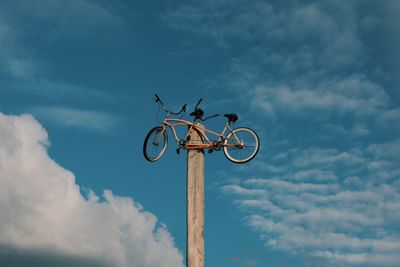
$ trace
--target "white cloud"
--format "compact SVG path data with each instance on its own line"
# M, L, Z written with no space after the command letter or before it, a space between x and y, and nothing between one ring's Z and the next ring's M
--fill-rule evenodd
M399 192L395 189L381 187L358 192L342 191L327 193L323 190L320 192L306 193L296 190L292 191L297 185L293 184L286 189L275 185L268 187L262 187L265 191L264 195L260 195L255 199L249 199L247 194L237 194L237 189L235 203L246 216L245 222L254 230L259 233L269 248L321 257L338 263L365 264L369 263L373 266L395 266L399 260L400 244L400 237L395 227L399 222L400 217L391 217L392 214L399 214L400 206ZM356 262L350 262L348 256L358 254L360 259ZM247 182L241 191L249 190ZM331 254L337 255L334 258L330 257ZM368 259L375 259L373 262ZM253 187L255 183L250 183Z
M222 187L222 190L228 192L236 194L243 196L247 196L247 197L264 195L266 193L264 190L258 189L246 189L241 187L237 185L227 185Z
M120 119L113 115L104 112L87 110L83 110L75 109L64 107L39 107L32 109L32 113L41 119L50 121L64 127L71 128L80 128L98 132L112 134L118 125L120 121Z
M400 144L397 139L392 142L372 144L362 149L352 149L344 151L338 149L318 148L314 147L309 149L293 148L279 156L279 172L272 173L272 177L265 178L260 177L231 181L221 187L222 192L233 199L233 202L244 216L244 223L257 232L270 249L276 249L323 259L326 266L363 266L367 264L371 266L397 266L400 259L400 234L398 226L400 222L400 172L398 159Z
M109 190L104 190L104 201L100 201L92 191L87 200L82 196L73 174L60 166L47 155L48 136L44 128L30 115L12 116L0 115L0 241L1 257L15 258L21 254L12 254L12 251L23 251L22 255L40 255L36 258L61 258L84 259L84 266L116 266L121 267L136 266L141 267L182 266L182 255L175 246L173 240L165 226L159 225L154 214L144 211L141 206L130 198L114 196Z
M400 126L398 122L400 121L400 108L396 108L394 109L386 110L385 112L381 114L381 115L377 120L378 126L383 127L384 127L385 130L388 129L400 130Z
M307 120L333 118L350 115L349 119L375 118L390 108L391 101L389 96L382 87L370 74L370 70L379 69L370 59L383 51L371 51L371 42L364 34L375 39L376 33L372 33L362 23L375 21L375 29L398 24L385 22L387 11L379 13L383 6L389 6L387 1L375 9L370 5L356 2L334 3L327 1L299 2L289 5L278 3L237 1L233 4L228 1L188 1L168 10L163 17L166 24L173 28L208 37L227 48L232 48L234 56L231 61L230 69L218 79L219 86L226 89L228 93L236 92L245 108L252 107L254 112L276 118L286 115ZM365 131L352 132L359 137L365 136ZM390 12L390 19L397 18Z
M298 157L294 159L294 165L298 167L312 167L312 166L320 168L327 167L331 167L340 164L349 166L356 167L363 163L364 159L363 159L360 154L362 152L357 149L353 149L348 151L340 151L336 149L332 148L331 149L327 148L323 149L318 147L313 147L306 149L304 149Z
M249 179L226 182L220 189L229 196L245 217L244 222L258 232L268 247L296 253L315 256L334 266L370 265L375 266L397 266L400 261L400 234L398 226L400 222L399 142L395 140L398 135L398 113L396 95L397 83L391 88L386 88L388 81L398 80L394 74L397 66L395 46L387 45L388 40L399 34L386 34L388 38L377 38L385 26L400 29L392 20L397 9L385 1L374 4L361 2L301 1L287 5L280 2L218 1L187 1L166 12L163 20L171 27L214 40L220 50L225 49L234 57L226 73L217 77L216 88L225 90L226 95L235 95L245 111L251 111L251 117L261 116L249 122L269 131L263 139L268 141L265 157L241 170ZM273 143L282 139L291 141L281 151ZM382 23L388 13L378 11L384 7L390 9L390 23ZM373 32L364 23L375 23ZM378 50L375 44L378 39L383 40ZM388 62L392 62L394 66L388 71ZM389 55L385 65L383 53ZM388 138L386 143L382 143L382 137ZM392 133L382 132L392 128Z
M334 181L338 178L337 177L334 172L330 171L326 171L319 169L311 169L307 170L301 170L297 172L295 172L292 176L293 179L298 180L304 180L323 181Z
M351 136L355 138L365 136L369 134L370 132L370 131L364 123L356 123L358 124L354 125L350 132Z
M302 116L310 118L310 115L318 117L321 113L328 116L333 114L338 115L347 115L352 114L358 117L376 115L389 106L389 98L385 91L378 85L369 81L361 76L356 75L337 81L321 82L315 88L297 89L286 86L275 86L257 85L249 91L249 95L252 108L257 111L261 111L265 114L274 117L278 114L283 114L295 116Z
M400 139L398 139L390 142L371 144L369 145L367 150L372 155L374 159L395 159L397 163L398 162L400 161L399 157L400 153Z
M258 179L260 178L254 179L255 178L246 180L245 184L265 188L263 187L269 188L273 188L278 191L282 191L289 192L287 191L297 192L312 191L322 192L337 191L337 185L327 184L304 183L293 183L289 181L282 180L268 179ZM246 190L245 188L241 190Z

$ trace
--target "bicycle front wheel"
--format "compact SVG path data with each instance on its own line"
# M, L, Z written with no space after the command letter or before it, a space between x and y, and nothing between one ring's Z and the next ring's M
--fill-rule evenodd
M259 149L259 139L256 133L252 129L248 128L236 128L229 133L226 138L223 145L223 150L226 157L232 162L241 164L249 161L255 157Z
M143 152L144 156L148 161L152 162L156 161L161 158L165 151L168 143L168 139L166 131L163 127L158 126L150 130L145 139L143 147Z

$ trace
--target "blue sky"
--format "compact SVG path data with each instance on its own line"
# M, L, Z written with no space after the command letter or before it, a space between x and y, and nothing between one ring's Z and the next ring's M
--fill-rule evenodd
M152 0L143 2L74 0L68 1L14 1L0 2L0 185L1 214L8 214L0 219L0 258L11 266L54 266L178 266L185 255L185 154L176 155L172 138L165 156L157 163L149 163L142 157L142 143L146 134L159 120L153 94L157 92L169 108L178 110L185 102L191 109L201 96L206 114L235 112L240 116L236 125L254 128L260 136L261 148L256 158L246 165L234 165L220 153L206 154L205 194L206 198L205 230L206 266L258 267L265 266L396 266L400 260L400 161L400 102L399 1L166 1ZM225 118L219 117L206 123L212 129L221 130Z

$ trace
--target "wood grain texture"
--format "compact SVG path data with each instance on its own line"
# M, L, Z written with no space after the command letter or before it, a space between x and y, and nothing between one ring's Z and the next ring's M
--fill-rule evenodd
M187 159L187 262L186 267L204 267L204 154L202 150L193 149L188 150ZM190 133L191 138L189 142L194 143L199 142L200 138L195 130L194 131Z

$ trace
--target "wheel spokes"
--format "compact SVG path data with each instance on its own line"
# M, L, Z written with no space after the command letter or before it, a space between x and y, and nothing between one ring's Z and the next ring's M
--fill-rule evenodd
M236 162L245 162L250 159L254 156L258 148L258 139L254 133L250 130L244 129L233 131L229 138L225 143L225 151L230 159Z
M154 159L160 156L160 155L163 151L165 147L166 139L165 134L160 128L159 130L155 130L150 138L151 142L149 142L147 147L146 148L146 152L149 157Z

